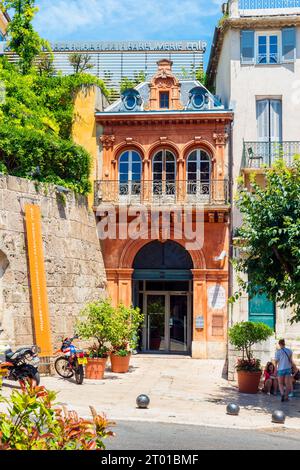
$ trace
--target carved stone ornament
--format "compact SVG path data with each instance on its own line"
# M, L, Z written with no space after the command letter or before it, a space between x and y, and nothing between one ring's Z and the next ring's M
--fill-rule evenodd
M100 140L103 146L106 150L108 150L113 147L115 140L115 136L113 135L102 135L100 138Z
M226 133L214 133L213 137L216 143L216 145L225 145L228 139L228 134Z

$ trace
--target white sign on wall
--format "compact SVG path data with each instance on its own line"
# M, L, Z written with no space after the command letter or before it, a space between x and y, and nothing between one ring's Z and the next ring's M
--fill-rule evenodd
M213 309L214 310L218 310L223 309L226 305L226 292L224 288L220 284L216 284L208 289L208 299L209 307Z

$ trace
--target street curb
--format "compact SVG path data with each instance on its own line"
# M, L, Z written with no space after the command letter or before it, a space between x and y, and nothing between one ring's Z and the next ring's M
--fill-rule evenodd
M197 423L193 423L178 419L178 420L157 419L143 418L120 418L109 416L109 420L115 422L117 426L118 422L124 423L129 422L139 422L163 424L170 424L190 426L196 427L209 428L225 429L246 430L268 430L268 431L276 429L277 430L287 430L300 431L300 426L296 427L287 424L282 425L273 423L261 425L245 426L237 426L230 424L217 424Z

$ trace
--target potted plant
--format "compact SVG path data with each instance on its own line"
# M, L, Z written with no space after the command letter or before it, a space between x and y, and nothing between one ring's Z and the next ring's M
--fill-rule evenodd
M139 329L144 319L144 315L141 314L139 308L127 307L122 304L120 304L114 311L112 335L111 340L112 347L111 360L112 372L120 373L124 373L128 372L132 350L136 348L138 343L138 335Z
M111 336L111 332L113 328L114 309L109 300L102 300L90 303L81 311L81 319L76 326L76 331L81 338L87 340L95 339L95 343L88 349L88 360L85 371L85 375L87 379L94 379L99 380L103 379L108 356Z
M164 314L160 314L160 312L164 312L164 307L161 301L153 302L148 305L148 315L151 315L150 336L150 350L159 350L160 348L162 335L161 333L164 329Z
M231 343L237 350L242 352L242 358L239 358L236 368L237 370L239 391L243 393L249 393L254 394L258 392L259 385L262 373L260 361L253 357L252 347L256 344L266 340L273 335L273 330L263 323L257 322L242 322L234 325L229 331L229 339Z

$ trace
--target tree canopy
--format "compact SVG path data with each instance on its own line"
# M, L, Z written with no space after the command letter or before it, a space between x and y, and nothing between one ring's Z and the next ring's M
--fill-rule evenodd
M9 63L5 57L0 57L0 78L1 90L5 91L0 101L0 172L13 175L66 186L79 193L87 194L91 189L89 180L91 160L89 153L82 147L74 143L72 139L72 128L74 116L74 101L76 94L82 86L99 86L105 95L109 94L102 80L88 74L78 73L68 76L63 76L55 72L51 55L44 47L45 43L32 28L32 21L36 10L34 0L6 1L0 1L0 6L6 8L13 8L15 13L9 27L10 47L19 57L19 61L15 64ZM39 172L35 171L38 166Z
M35 0L0 0L0 8L3 10L13 9L14 13L13 19L8 23L9 46L19 57L19 63L20 71L24 74L28 73L32 67L35 58L44 50L50 51L50 47L49 43L40 37L38 33L34 29L32 23L34 17L38 10L35 6Z
M284 308L291 307L293 311L291 322L300 322L300 158L296 156L292 167L287 167L283 159L278 160L271 169L266 170L265 187L259 186L253 177L250 190L241 186L238 193L237 204L243 217L243 224L238 231L242 255L233 262L238 272L246 274L251 274L247 282L240 280L240 287L252 295L259 293L265 293L269 299L278 303Z

